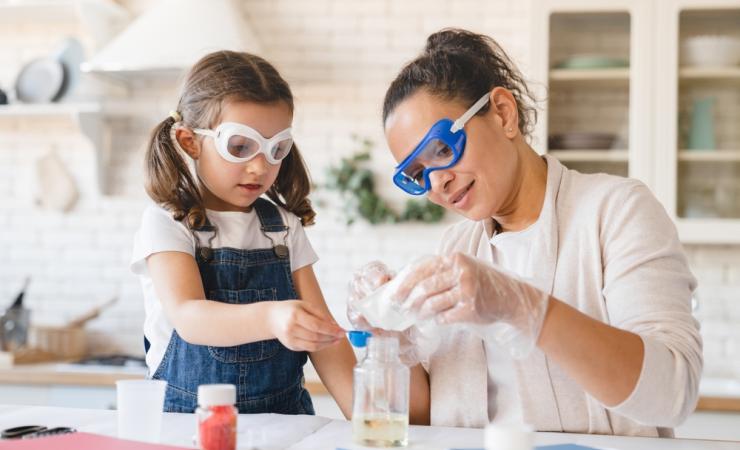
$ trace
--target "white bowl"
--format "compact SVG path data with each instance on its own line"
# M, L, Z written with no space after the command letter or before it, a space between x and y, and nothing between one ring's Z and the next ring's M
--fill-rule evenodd
M703 67L723 67L734 66L740 63L740 39L731 36L713 35L701 35L687 38L684 42L682 48L683 52L682 59L684 65Z

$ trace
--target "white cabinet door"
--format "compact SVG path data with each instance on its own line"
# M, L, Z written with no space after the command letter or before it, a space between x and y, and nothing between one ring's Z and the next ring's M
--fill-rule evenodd
M740 43L740 0L660 0L656 5L656 69L655 74L656 130L654 134L656 167L656 192L671 216L675 218L683 241L694 243L740 243L740 125L740 67L737 61L723 61L723 45L732 40Z
M567 166L583 172L604 172L638 178L653 188L652 109L651 77L653 62L652 2L637 0L618 0L607 2L597 2L585 0L550 0L537 3L537 8L533 8L532 49L535 87L544 86L536 95L545 99L545 108L538 121L534 145L542 153L548 152L557 157Z

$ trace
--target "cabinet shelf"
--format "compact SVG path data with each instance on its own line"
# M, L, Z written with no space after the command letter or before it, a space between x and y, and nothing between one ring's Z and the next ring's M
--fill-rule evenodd
M693 67L683 67L679 69L679 76L682 81L693 81L697 82L704 81L730 81L740 83L740 67L719 67L715 68Z
M622 162L626 163L628 160L628 150L607 149L603 150L566 150L552 149L547 152L561 161L568 162Z
M85 103L63 103L41 104L17 104L0 106L0 120L24 119L38 117L67 117L75 122L92 147L95 155L98 187L101 192L106 192L106 182L111 152L111 146L110 131L105 125L103 104L94 102Z
M39 116L68 116L81 113L100 113L102 110L102 104L95 102L88 102L84 103L60 103L38 104L19 104L4 105L0 106L0 117L11 118L17 118Z
M550 82L611 82L628 83L630 76L630 68L605 68L603 69L554 69L550 70L549 75Z
M686 162L740 162L740 150L680 150L678 155L679 161Z
M83 6L83 1L79 0L0 0L0 24L27 23L31 21L36 22L49 23L68 22L78 20L83 20L88 17L100 22L114 23L129 20L129 12L112 0L85 0ZM87 16L91 9L94 16Z

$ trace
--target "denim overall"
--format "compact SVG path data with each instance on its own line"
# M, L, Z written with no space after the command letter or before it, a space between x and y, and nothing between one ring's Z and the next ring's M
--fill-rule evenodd
M162 362L151 378L167 380L164 410L170 412L193 412L197 405L197 389L199 384L226 383L237 386L237 409L244 413L314 414L311 398L304 386L303 367L307 360L307 353L290 351L276 339L267 340L229 347L219 347L191 344L184 341L174 329ZM273 248L248 250L201 247L196 248L196 258L207 299L234 304L248 304L263 301L298 299L293 283L288 248L284 245L276 245L268 233L288 233L276 206L261 197L253 204L261 224L261 230L273 243Z

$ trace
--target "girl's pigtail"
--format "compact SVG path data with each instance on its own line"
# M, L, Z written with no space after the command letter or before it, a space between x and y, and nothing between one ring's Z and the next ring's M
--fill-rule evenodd
M206 218L201 195L198 185L189 168L184 154L173 141L173 127L176 122L173 117L169 117L157 125L152 132L146 154L146 179L145 188L147 193L154 201L173 213L174 219L179 220L186 219L186 224L192 229L200 228L205 224Z
M308 197L311 189L311 182L304 162L296 145L293 143L293 147L288 155L283 161L276 180L267 192L267 196L274 202L299 217L303 226L313 225L316 214Z

